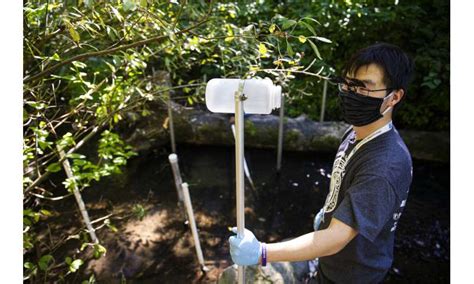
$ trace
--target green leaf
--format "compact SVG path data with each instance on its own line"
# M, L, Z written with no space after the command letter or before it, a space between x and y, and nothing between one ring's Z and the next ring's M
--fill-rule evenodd
M126 163L126 159L123 157L117 157L113 159L113 163L116 164L121 165L125 165Z
M140 0L140 5L141 7L145 7L146 8L148 4L148 1L146 0Z
M80 41L80 36L78 32L76 31L72 25L70 25L68 29L69 29L69 32L73 40L77 43L81 42Z
M268 57L268 50L265 45L264 43L260 43L259 46L259 52L262 57Z
M309 38L308 41L310 44L317 57L321 60L322 60L321 56L317 47Z
M85 6L87 7L91 7L93 5L94 1L95 0L84 0Z
M46 171L50 172L52 173L57 172L61 170L61 167L59 163L52 163L54 164L50 164L47 168Z
M89 246L89 243L83 243L81 246L80 251L82 251L87 247Z
M195 104L194 103L190 96L187 97L187 102L191 105Z
M57 61L61 61L60 57L57 53L53 53L55 54L51 57L49 58L52 60Z
M309 24L303 21L302 21L298 23L304 26L315 36L317 35L313 27Z
M94 257L97 258L98 258L106 253L106 248L99 244L94 244Z
M126 11L134 11L137 7L136 2L133 0L123 0L123 10Z
M73 66L74 66L80 69L86 68L88 66L84 63L79 61L74 61L72 62Z
M305 43L307 39L306 38L306 37L302 35L301 34L298 38L301 43Z
M44 209L41 209L40 212L42 215L46 216L50 216L53 214L49 211Z
M69 153L71 154L67 154L67 158L74 159L85 159L86 157L87 156L77 153Z
M79 267L84 263L81 259L77 259L73 261L69 266L69 270L74 273L75 272L79 269Z
M308 17L304 17L304 18L301 19L304 20L309 20L314 22L320 25L321 25L319 21L318 21L313 18Z
M286 40L287 46L287 52L290 57L292 57L294 54L294 52L289 42L287 41Z
M52 255L43 255L39 260L38 264L39 268L43 271L46 271L48 269L50 261L54 260L54 259Z
M112 11L117 19L117 20L121 22L123 21L123 17L118 10L111 6L110 9L111 7Z
M139 204L135 204L132 210L135 215L141 220L142 220L146 213L146 212L145 208L141 205Z
M282 24L282 28L285 29L287 29L295 25L296 23L297 25L297 21L288 19L284 19Z
M31 270L33 270L35 267L36 269L36 265L30 262L25 262L24 264L24 268Z
M269 32L272 33L275 31L276 27L275 23L274 25L273 23L269 28Z
M332 43L332 41L326 38L322 37L316 37L317 40L327 43Z

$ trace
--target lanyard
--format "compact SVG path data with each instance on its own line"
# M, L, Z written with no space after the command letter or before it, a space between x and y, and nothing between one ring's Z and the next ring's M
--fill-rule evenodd
M391 130L393 127L392 121L390 121L390 122L376 130L366 137L354 147L350 153L346 156L345 163L347 165L350 159L357 151L360 148L365 144L370 141L383 134Z
M383 134L391 130L393 127L392 121L390 121L390 122L373 132L356 145L346 157L344 164L344 170L340 178L341 182L344 176L345 168L347 165L350 159L357 151L360 148L365 144L370 141ZM317 230L319 226L321 221L324 221L324 215L325 209L327 204L325 203L323 207L318 213L314 221L314 229ZM333 165L333 169L331 177L332 176L334 176L334 167ZM331 193L332 192L328 193L330 195Z

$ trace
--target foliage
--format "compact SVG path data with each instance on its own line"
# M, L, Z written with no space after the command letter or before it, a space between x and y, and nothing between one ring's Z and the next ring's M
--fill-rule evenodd
M450 99L449 88L450 67L449 60L449 2L439 0L393 1L375 1L371 0L353 1L314 1L310 2L294 0L283 3L272 2L271 10L290 18L296 16L300 17L311 16L324 26L324 33L333 43L319 46L320 53L324 55L325 60L335 73L339 73L348 58L359 49L379 41L392 43L402 47L414 60L416 65L414 78L408 89L408 93L402 107L397 110L394 118L398 127L422 130L449 130L449 103ZM286 110L291 117L304 113L314 119L319 119L323 86L322 82L309 77L302 77L297 80L293 80L290 84L291 99ZM341 114L336 96L337 90L335 86L329 85L325 116L326 120L341 120ZM303 58L302 65L307 64L312 58Z
M84 229L63 239L44 241L45 228L53 224L55 201L71 197L75 188L87 195L86 189L103 177L119 173L128 160L136 154L121 138L117 130L130 110L147 116L147 104L152 101L163 102L172 91L182 95L182 104L202 103L204 83L212 77L270 76L285 86L295 77L291 74L301 72L320 78L324 67L318 47L320 42L331 42L318 33L320 24L311 17L288 18L278 14L264 19L260 10L271 14L266 5L256 3L191 1L74 1L45 0L24 2L24 253L25 280L47 282L67 279L80 270L89 257L100 257L106 253L106 247L92 242ZM77 248L64 258L58 252L61 247L75 239ZM304 52L312 52L316 58L309 66L300 65ZM137 203L130 214L141 220L147 212ZM114 232L118 231L109 218L103 218L103 224L95 229L107 228ZM67 160L71 165L72 177L66 178L62 168ZM62 180L63 187L52 185L51 180ZM60 154L63 150L66 155L63 159ZM88 281L95 282L93 274Z

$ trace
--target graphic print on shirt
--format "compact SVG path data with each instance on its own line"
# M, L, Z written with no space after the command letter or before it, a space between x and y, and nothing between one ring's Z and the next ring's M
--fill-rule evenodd
M336 207L339 193L342 182L345 172L347 157L346 152L348 147L350 143L354 141L355 137L355 132L351 132L346 138L341 145L337 154L333 167L331 175L330 188L323 208L325 213L332 212Z

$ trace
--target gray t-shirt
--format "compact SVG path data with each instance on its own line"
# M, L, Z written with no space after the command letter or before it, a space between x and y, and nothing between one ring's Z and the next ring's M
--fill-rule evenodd
M394 127L392 129L361 146L347 163L344 159L357 143L354 131L350 131L344 136L336 157L335 167L338 163L338 159L342 159L344 177L339 181L334 181L337 185L337 192L329 195L327 202L333 202L332 209L325 213L324 220L319 227L319 231L328 227L332 216L358 231L358 235L339 252L333 255L319 258L318 279L320 283L380 283L390 268L393 260L394 237L396 226L406 202L412 178L412 163L409 151ZM337 179L333 171L332 179Z

